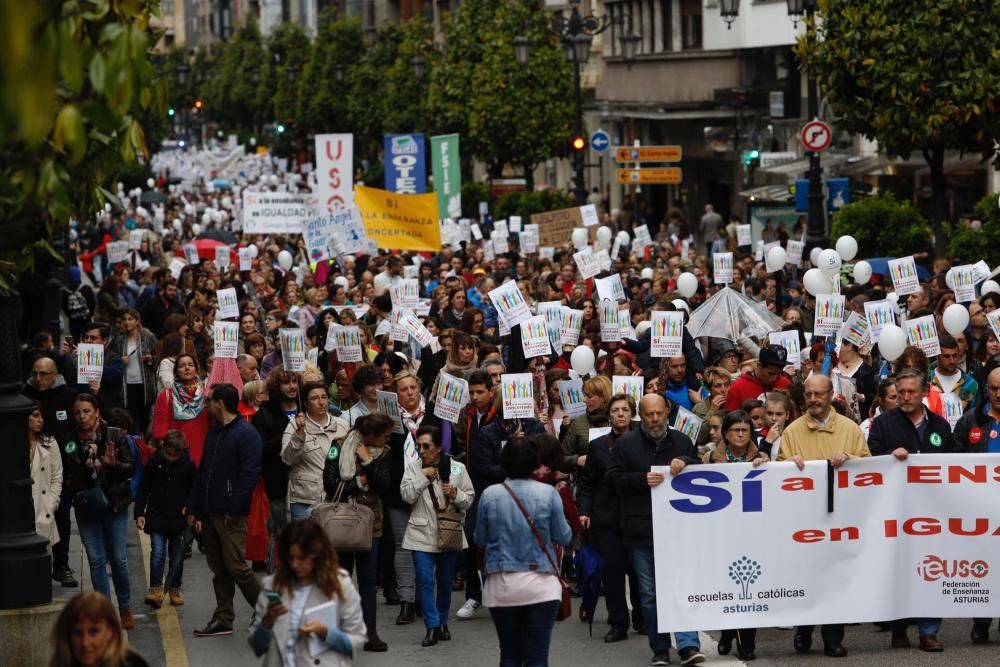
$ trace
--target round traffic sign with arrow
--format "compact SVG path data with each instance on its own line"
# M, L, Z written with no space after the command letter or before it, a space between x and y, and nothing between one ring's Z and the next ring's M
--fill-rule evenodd
M610 135L602 129L598 129L590 136L590 144L592 149L598 153L602 153L608 150L610 146Z
M814 152L822 152L830 146L832 139L832 131L829 125L822 121L818 120L812 120L804 125L800 133L800 139L803 146L807 151Z

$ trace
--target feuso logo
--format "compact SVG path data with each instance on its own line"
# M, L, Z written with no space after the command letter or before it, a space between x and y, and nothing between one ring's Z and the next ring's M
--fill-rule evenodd
M410 155L418 153L418 145L411 135L404 135L402 136L397 136L392 138L391 143L391 149L392 155Z
M917 572L925 581L934 582L943 579L966 578L982 579L989 573L989 564L983 560L972 561L955 559L947 560L935 555L927 555L917 566Z

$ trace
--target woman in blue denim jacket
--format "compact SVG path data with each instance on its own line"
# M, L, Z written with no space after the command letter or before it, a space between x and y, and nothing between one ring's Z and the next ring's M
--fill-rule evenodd
M478 509L475 540L485 551L483 605L489 608L497 632L501 654L500 667L519 667L523 665L547 665L550 640L562 596L561 582L549 561L561 562L555 545L568 545L573 535L565 518L561 499L553 487L531 479L532 472L538 467L538 453L530 442L522 437L507 443L501 453L501 464L508 478L505 484L491 486L483 492ZM543 551L520 509L506 487L515 494L531 517L545 545L548 555Z

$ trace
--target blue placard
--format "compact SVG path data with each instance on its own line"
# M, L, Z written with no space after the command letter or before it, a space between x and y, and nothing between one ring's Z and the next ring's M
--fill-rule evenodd
M849 178L830 178L826 180L828 210L834 211L838 210L850 202L850 182Z
M805 213L809 212L809 203L808 199L809 191L809 180L805 179L797 179L795 182L795 211Z
M592 134L590 138L590 144L593 150L599 153L602 153L608 150L610 146L610 137L607 132L599 129Z
M424 134L384 135L385 186L386 190L403 194L422 194L427 190L425 138Z

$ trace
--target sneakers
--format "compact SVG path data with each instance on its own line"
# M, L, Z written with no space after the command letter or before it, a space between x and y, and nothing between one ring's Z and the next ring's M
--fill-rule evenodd
M670 664L669 655L670 654L665 653L661 654L655 654L651 660L650 665L655 667L658 666L666 666Z
M154 609L158 609L161 607L164 596L163 586L154 586L149 588L149 590L145 598L144 602Z
M457 612L457 617L463 620L472 619L482 604L473 599L468 599Z
M180 589L178 588L169 588L169 601L172 606L182 606L184 603L184 599Z
M705 662L706 658L699 650L692 647L686 647L688 648L679 649L678 653L681 660L681 665L699 664Z
M211 620L204 628L194 630L192 634L196 637L208 637L229 635L233 634L233 629L229 626L225 626L215 620Z
M134 617L131 608L121 608L119 611L120 615L121 625L123 629L129 631L134 628Z
M59 582L63 588L75 588L79 587L79 583L75 578L73 570L67 567L57 571L54 571L52 576L53 580Z

